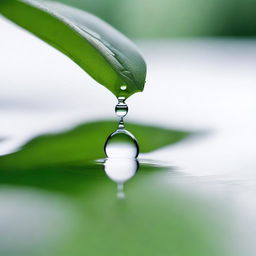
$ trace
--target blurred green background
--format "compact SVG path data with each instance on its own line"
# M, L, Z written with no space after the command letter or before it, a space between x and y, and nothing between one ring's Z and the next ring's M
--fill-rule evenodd
M254 37L256 34L256 17L255 13L256 7L256 0L188 0L120 0L59 0L59 1L81 8L98 16L108 22L128 36L134 38L157 38L180 37Z

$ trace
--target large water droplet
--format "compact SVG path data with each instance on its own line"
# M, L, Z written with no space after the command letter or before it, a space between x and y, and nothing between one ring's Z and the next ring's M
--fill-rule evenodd
M136 139L131 133L124 129L118 129L108 137L104 147L105 153L108 158L135 158L138 156L139 150L138 144Z
M125 98L123 97L119 97L118 99L118 103L115 108L115 112L118 117L122 118L126 116L128 112L128 107L126 103L125 102Z

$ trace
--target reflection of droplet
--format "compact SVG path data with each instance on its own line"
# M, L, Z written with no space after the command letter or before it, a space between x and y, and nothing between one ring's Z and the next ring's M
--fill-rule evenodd
M123 91L127 89L127 86L126 85L122 85L120 88L122 91L123 89Z
M110 179L119 184L123 184L134 176L138 168L138 162L136 159L118 158L107 158L104 164L106 174Z
M104 164L104 167L106 175L112 180L117 183L117 196L120 200L121 199L125 198L124 189L124 183L126 182L133 177L138 169L139 165L138 161L136 159L118 158L107 158Z
M125 198L124 187L123 183L118 183L117 186L117 198L122 199L124 199Z
M138 144L135 138L131 133L124 129L118 129L108 137L104 147L105 153L108 158L135 158L138 156L139 150Z
M115 108L115 112L118 117L122 118L127 115L128 111L128 107L126 103L125 102L125 98L123 97L119 97L118 99L118 103Z

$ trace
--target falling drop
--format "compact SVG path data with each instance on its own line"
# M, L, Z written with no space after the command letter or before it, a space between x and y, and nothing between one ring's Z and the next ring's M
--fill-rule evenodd
M125 98L123 97L119 97L118 99L118 103L115 108L115 112L118 117L123 118L127 115L128 111L128 107L126 103L125 102Z
M109 178L117 183L117 197L121 199L125 198L124 189L124 183L128 180L133 177L136 172L138 168L138 163L136 159L139 153L139 147L136 139L134 135L125 129L124 117L128 114L128 107L125 101L125 97L119 97L118 102L115 108L115 112L119 119L117 130L110 134L107 139L104 146L104 150L107 157L104 165L106 174Z
M139 151L139 147L136 139L133 134L128 131L125 129L124 118L127 115L128 111L128 107L126 103L125 102L125 98L123 97L119 97L118 102L115 108L116 115L120 118L117 130L111 134L110 134L105 143L104 149L105 153L108 158L137 158Z
M108 137L104 147L105 153L108 158L135 158L138 156L139 150L138 144L135 138L131 133L126 130L122 128L118 129Z

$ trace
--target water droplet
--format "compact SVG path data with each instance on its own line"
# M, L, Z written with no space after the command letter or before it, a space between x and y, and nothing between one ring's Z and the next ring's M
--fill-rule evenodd
M124 129L124 122L123 118L121 118L118 125L118 129Z
M104 147L105 153L108 158L135 158L138 156L139 150L138 144L136 138L128 131L124 129L117 129L116 131L109 136L106 142Z
M118 97L118 103L115 109L116 114L119 118L119 121L117 130L111 134L110 134L105 143L104 148L105 153L107 157L104 165L106 174L109 178L117 183L117 198L121 199L125 198L123 187L125 182L134 176L138 168L138 163L136 159L139 153L139 147L136 139L133 134L126 130L124 123L124 118L128 111L128 107L125 102L125 97Z
M123 91L127 89L127 86L126 85L122 85L120 88L122 91L123 89Z
M118 103L115 108L115 112L117 116L122 118L126 116L128 112L128 107L126 103L125 102L125 98L123 97L119 97L118 99Z

